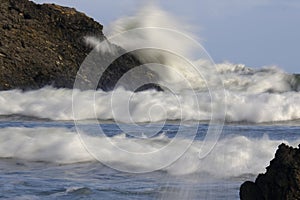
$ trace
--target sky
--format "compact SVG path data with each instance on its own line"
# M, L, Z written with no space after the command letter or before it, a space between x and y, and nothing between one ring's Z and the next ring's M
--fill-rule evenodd
M168 12L194 27L194 33L201 39L201 43L216 63L220 63L226 61L237 64L244 64L250 67L258 68L266 66L275 65L287 72L294 73L300 73L300 1L298 0L194 0L154 0L163 10ZM53 3L74 8L85 13L92 18L104 25L104 30L110 23L119 18L125 16L132 15L140 8L143 3L147 3L150 0L121 0L117 1L109 0L33 0L37 3Z

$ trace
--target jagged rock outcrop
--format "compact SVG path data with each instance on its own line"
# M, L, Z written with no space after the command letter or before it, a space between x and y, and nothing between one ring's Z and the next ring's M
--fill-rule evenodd
M275 157L270 163L265 174L261 174L256 178L255 183L248 181L242 184L240 191L240 198L243 200L293 200L300 199L300 149L296 148L290 147L284 144L281 144L275 155Z
M56 87L72 88L75 80L76 74L81 64L92 49L87 46L84 41L84 36L95 36L101 41L106 40L102 32L102 25L90 18L74 9L51 4L38 5L28 0L0 0L0 9L1 13L0 18L0 90L17 89L37 89L49 85ZM125 73L136 66L142 64L132 55L127 53L113 62L103 74L98 84L97 88L101 88L104 90L111 90L119 78ZM95 72L84 72L91 75ZM124 50L114 45L120 51ZM110 56L106 54L98 56ZM89 85L89 80L85 80Z

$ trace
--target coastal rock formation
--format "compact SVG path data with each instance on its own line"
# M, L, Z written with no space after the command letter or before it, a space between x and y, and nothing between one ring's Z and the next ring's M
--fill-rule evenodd
M27 90L32 89L37 89L49 85L54 87L73 88L74 81L78 70L83 61L92 49L85 44L84 39L85 36L92 36L97 38L101 41L106 39L102 31L103 26L84 14L79 12L74 9L51 4L38 5L28 0L0 0L0 9L1 13L0 18L0 90L19 89ZM124 73L141 64L133 55L127 53L114 61L103 74L100 80L97 79L97 87L106 90L111 90L117 81ZM124 50L114 45L119 52ZM88 74L93 74L92 70L91 72L84 72ZM105 55L98 55L109 57L106 53ZM85 80L89 85L89 80Z
M243 200L289 200L300 199L300 149L296 148L290 147L284 144L281 144L275 155L275 157L270 163L265 174L261 174L256 178L255 183L248 181L242 184L240 191L240 198Z

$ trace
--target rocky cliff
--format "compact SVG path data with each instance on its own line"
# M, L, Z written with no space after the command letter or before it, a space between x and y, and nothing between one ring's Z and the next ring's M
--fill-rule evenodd
M270 163L265 174L260 174L256 179L254 183L249 181L243 183L240 189L240 196L242 200L291 200L300 199L300 149L290 147L284 144L281 144L275 155L275 157Z
M87 47L84 41L84 36L94 36L103 41L105 38L102 32L102 25L90 18L74 9L51 4L38 5L28 0L0 0L0 68L0 90L17 89L35 89L50 85L57 87L72 88L75 80L76 74L81 64L92 49ZM112 89L119 78L126 72L136 66L140 65L140 62L130 54L125 54L111 64L99 81L98 87L107 90ZM123 49L117 48L121 51Z

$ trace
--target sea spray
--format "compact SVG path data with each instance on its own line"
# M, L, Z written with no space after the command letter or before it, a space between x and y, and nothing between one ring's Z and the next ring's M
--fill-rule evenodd
M132 54L140 60L142 64L149 64L145 67L154 72L155 77L154 80L158 80L158 84L167 87L175 86L171 89L178 91L185 89L203 89L207 90L207 83L209 78L215 76L213 64L202 46L196 41L196 37L190 30L190 28L185 26L186 23L181 22L177 18L162 10L153 4L141 8L135 15L121 18L112 23L106 34L109 41L114 44L118 45ZM94 37L86 37L87 44L95 47L95 49L103 53L100 49L107 49L107 44L100 41L97 43ZM207 63L193 62L199 60L205 61ZM183 79L188 81L191 86L184 83ZM158 64L168 67L154 67ZM209 74L211 77L205 77L205 74ZM200 77L197 67L201 74Z
M106 32L108 38L124 34L115 43L125 49L134 49L140 46L161 46L163 49L170 50L174 49L180 56L189 60L194 65L200 68L202 74L209 74L204 77L195 76L195 72L185 63L179 58L170 53L168 54L162 51L157 50L141 50L133 52L139 59L143 63L157 63L169 66L178 72L188 80L192 85L193 89L200 90L208 89L205 83L205 78L216 75L207 70L213 67L211 63L202 63L209 59L201 56L207 52L201 52L195 51L195 46L186 40L177 37L176 34L172 35L168 32L160 31L152 31L148 28L159 29L164 29L176 31L190 38L200 40L192 32L191 26L153 4L149 4L139 9L135 15L127 17L122 17L111 24ZM227 62L216 65L217 71L227 90L231 90L246 91L250 93L275 92L279 92L298 91L298 82L294 75L288 74L275 66L265 66L260 69L255 69L239 64L233 64ZM168 82L167 85L176 84L178 91L181 86L180 81L173 70L158 70L152 69L159 75L160 83ZM92 36L86 38L88 44L100 50L107 51L107 43L102 43ZM131 32L134 36L124 33L136 29L146 29L145 31Z
M1 105L7 105L0 107L0 115L16 115L50 119L55 120L74 120L72 109L72 93L74 94L83 109L79 110L77 120L95 119L104 120L114 120L113 114L110 108L111 104L110 99L114 92L92 91L84 91L65 89L57 89L49 87L38 90L23 92L18 90L4 91L0 91L0 101ZM125 98L118 98L114 102L115 106L125 105L126 97L131 97L131 116L135 121L140 123L152 121L157 122L168 120L201 121L206 121L210 120L211 111L210 108L210 97L208 93L204 92L200 92L192 95L197 95L198 102L193 101L196 98L191 98L191 93L187 91L177 94L177 96L180 102L182 109L177 107L178 102L169 92L158 92L154 90L150 90L136 93L122 89L118 89L114 95L119 95ZM266 92L260 93L256 93L244 91L233 91L227 90L226 94L228 101L226 103L227 108L226 119L227 122L252 122L256 123L286 121L296 120L300 118L300 93L292 91L280 93L272 93ZM144 110L148 109L157 104L163 106L166 112L165 114L156 109L151 110L150 114ZM118 120L125 123L130 122L126 116L119 115ZM217 99L216 103L224 99ZM196 110L197 103L200 109ZM231 74L230 76L236 76L240 76ZM91 109L86 109L92 107Z
M235 177L242 176L246 174L256 174L264 172L269 160L273 157L278 145L283 142L296 147L300 141L296 140L292 142L284 140L272 140L267 137L250 138L238 135L221 139L210 154L202 160L196 159L199 151L199 147L203 141L197 139L189 150L176 162L168 167L161 170L173 176L192 174L202 176L205 174L210 177L221 178ZM74 129L60 128L50 128L40 127L32 128L11 127L0 129L0 158L16 158L31 161L38 161L62 164L66 164L86 162L96 162L96 160L84 149L80 140ZM142 142L131 137L128 137L124 134L117 134L110 139L117 144L131 147L133 149L140 148L141 152L147 149L156 150L173 138L169 138L164 134ZM153 163L141 163L131 157L122 157L111 149L106 149L112 156L108 157L107 161L112 163L116 162L120 165L134 169L148 167ZM91 136L91 140L98 144L105 146L106 140L100 137L96 138ZM177 138L177 145L185 145L187 141L183 138ZM162 154L160 159L165 160L164 155ZM98 152L104 150L103 148L98 148Z

